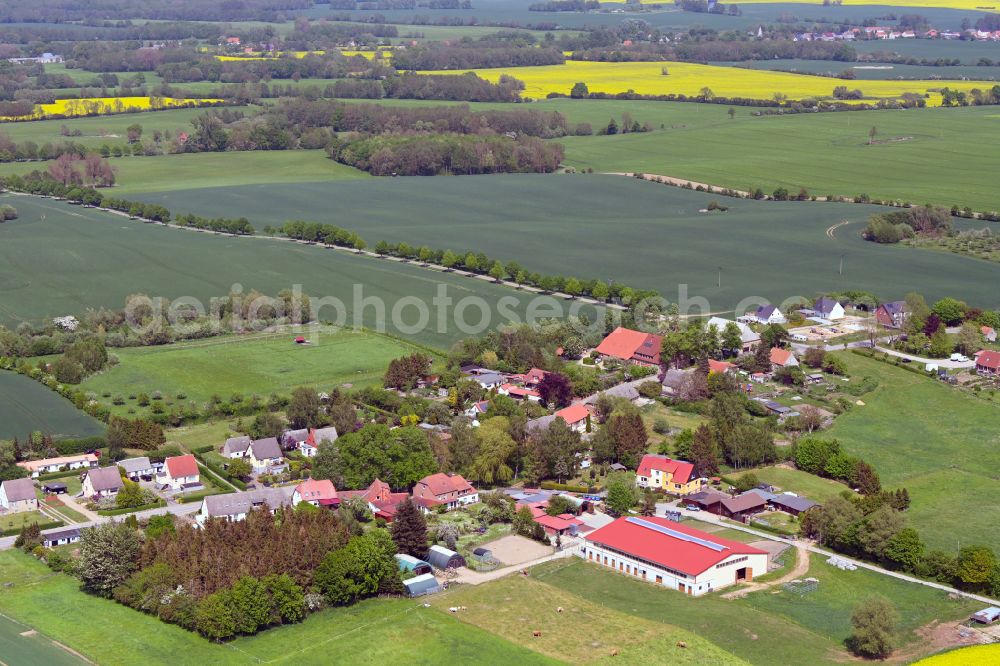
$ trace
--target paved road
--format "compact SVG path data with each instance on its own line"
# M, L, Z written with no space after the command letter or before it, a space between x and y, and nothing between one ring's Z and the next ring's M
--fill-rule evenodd
M785 539L776 538L773 534L747 527L741 524L732 522L710 513L702 511L692 512L675 505L665 503L657 504L657 513L662 514L668 507L672 510L680 510L682 515L693 519L716 524L729 528L749 533L765 539L798 545L803 545L811 552L828 557L836 556L842 560L850 562L859 567L898 579L936 589L967 598L976 600L988 605L995 606L1000 605L1000 600L962 591L943 584L918 578L895 571L888 570L870 563L848 557L816 545L810 541Z
M948 359L930 359L900 352L887 348L876 346L876 350L887 354L891 356L907 359L920 364L935 364L941 368L956 369L965 369L975 367L975 361L971 360L963 362L947 360Z
M190 515L200 509L200 503L182 504L171 504L167 506L119 516L98 516L98 519L64 526L43 531L44 534L60 531L71 527L80 528L92 527L97 524L114 520L121 521L128 515L134 515L141 520L151 516L169 513L178 516ZM0 550L5 550L13 547L16 536L0 538Z

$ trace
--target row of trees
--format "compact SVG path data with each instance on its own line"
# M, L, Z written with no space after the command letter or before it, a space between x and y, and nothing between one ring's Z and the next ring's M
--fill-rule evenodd
M548 47L498 45L495 41L467 41L455 44L432 43L426 46L408 48L404 51L394 51L393 64L397 70L460 70L490 68L501 68L563 64L566 58L559 49Z
M333 225L299 220L286 221L279 230L285 236L292 239L349 247L360 250L365 248L367 244L359 235L354 232L343 229ZM264 231L274 231L267 226Z

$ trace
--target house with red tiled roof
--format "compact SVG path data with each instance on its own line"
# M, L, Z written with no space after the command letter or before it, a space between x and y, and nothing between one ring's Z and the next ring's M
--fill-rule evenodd
M340 500L334 485L331 480L321 480L309 479L299 484L292 493L292 504L297 505L303 502L319 507L338 508Z
M398 505L409 497L409 493L402 492L394 493L388 484L377 478L366 489L358 490L347 490L338 492L338 497L342 503L358 496L368 503L369 508L375 516L390 521L395 514Z
M478 491L466 480L461 475L455 474L436 473L425 477L416 483L412 491L413 500L423 509L428 510L443 505L447 511L479 502Z
M601 357L618 359L626 362L656 367L660 366L660 353L662 342L662 336L633 330L622 327L618 327L603 340L595 350Z
M533 389L512 384L503 384L498 388L497 393L501 395L505 395L517 400L529 400L535 402L540 402L541 396L539 392Z
M200 481L200 474L196 458L191 453L186 455L166 457L162 468L158 473L156 479L157 483L175 491L184 491L193 490L203 487Z
M975 364L976 372L981 375L1000 375L1000 352L986 350L982 350L975 355Z
M590 562L633 578L680 591L691 596L699 596L741 582L749 582L767 572L768 556L766 552L743 543L723 538L659 517L623 517L583 537L578 556Z
M540 383L549 373L546 371L533 367L524 375L523 380L526 386L535 386Z
M636 472L636 485L641 488L660 489L675 495L686 495L701 491L707 482L706 478L700 478L696 475L693 463L672 459L664 455L652 454L645 454L642 459Z
M724 374L736 368L735 364L729 362L710 359L708 360L709 374Z
M987 326L981 326L980 331L984 338L988 342L997 342L997 334L995 329L991 327Z
M770 352L770 360L773 370L777 370L778 368L799 366L798 360L790 349L772 348Z
M591 413L585 404L581 403L576 403L555 412L554 417L563 419L567 424L571 430L582 433L586 431L587 427L587 423L590 417Z

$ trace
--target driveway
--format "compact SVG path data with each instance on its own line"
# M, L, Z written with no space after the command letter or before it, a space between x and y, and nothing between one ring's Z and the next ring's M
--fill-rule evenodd
M72 496L65 494L58 497L67 507L76 511L83 515L87 520L92 522L97 521L101 521L102 517L98 514L86 508Z
M929 359L896 351L891 349L875 346L876 350L887 354L891 356L907 359L917 363L926 364L935 364L941 368L954 369L966 369L975 367L975 361L971 360L963 362L956 361L952 361L948 359Z

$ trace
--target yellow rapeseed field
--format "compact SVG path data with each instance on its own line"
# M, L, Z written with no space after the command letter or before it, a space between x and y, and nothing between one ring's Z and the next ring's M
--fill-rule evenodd
M316 51L296 51L278 52L274 55L267 56L258 54L236 55L219 55L213 56L218 60L226 62L231 61L275 60L284 55L291 55L296 58L302 59L307 55L322 55L327 52L320 49Z
M1000 666L1000 644L990 644L988 645L980 645L963 648L927 658L917 662L915 666L966 666L974 664L978 666Z
M11 121L41 119L54 116L70 117L92 115L104 115L122 113L132 110L152 110L173 107L198 106L219 103L224 100L211 98L192 99L161 97L109 97L105 98L82 98L58 100L53 103L35 105L34 112L27 116L10 116L0 117L0 121Z
M604 63L599 62L569 61L562 65L471 70L482 78L496 82L503 73L525 82L524 97L543 98L550 92L568 94L575 83L584 82L590 91L613 94L631 91L643 95L677 94L698 96L706 86L715 96L772 99L775 93L784 94L790 101L811 98L831 98L834 87L844 85L851 89L860 89L867 100L898 97L907 92L931 95L927 100L929 106L940 105L940 95L934 91L946 86L954 90L990 89L996 82L914 80L910 81L846 81L832 78L789 73L677 62ZM460 70L443 73L461 74Z
M871 5L875 4L887 6L940 8L963 10L992 11L1000 11L1000 2L995 2L980 0L877 0L841 0L844 6ZM725 4L753 4L772 3L776 0L726 0ZM784 3L807 4L817 6L823 4L817 0L780 0ZM670 0L639 0L643 4L658 4L673 7L674 3ZM623 2L626 0L601 0L610 3Z

